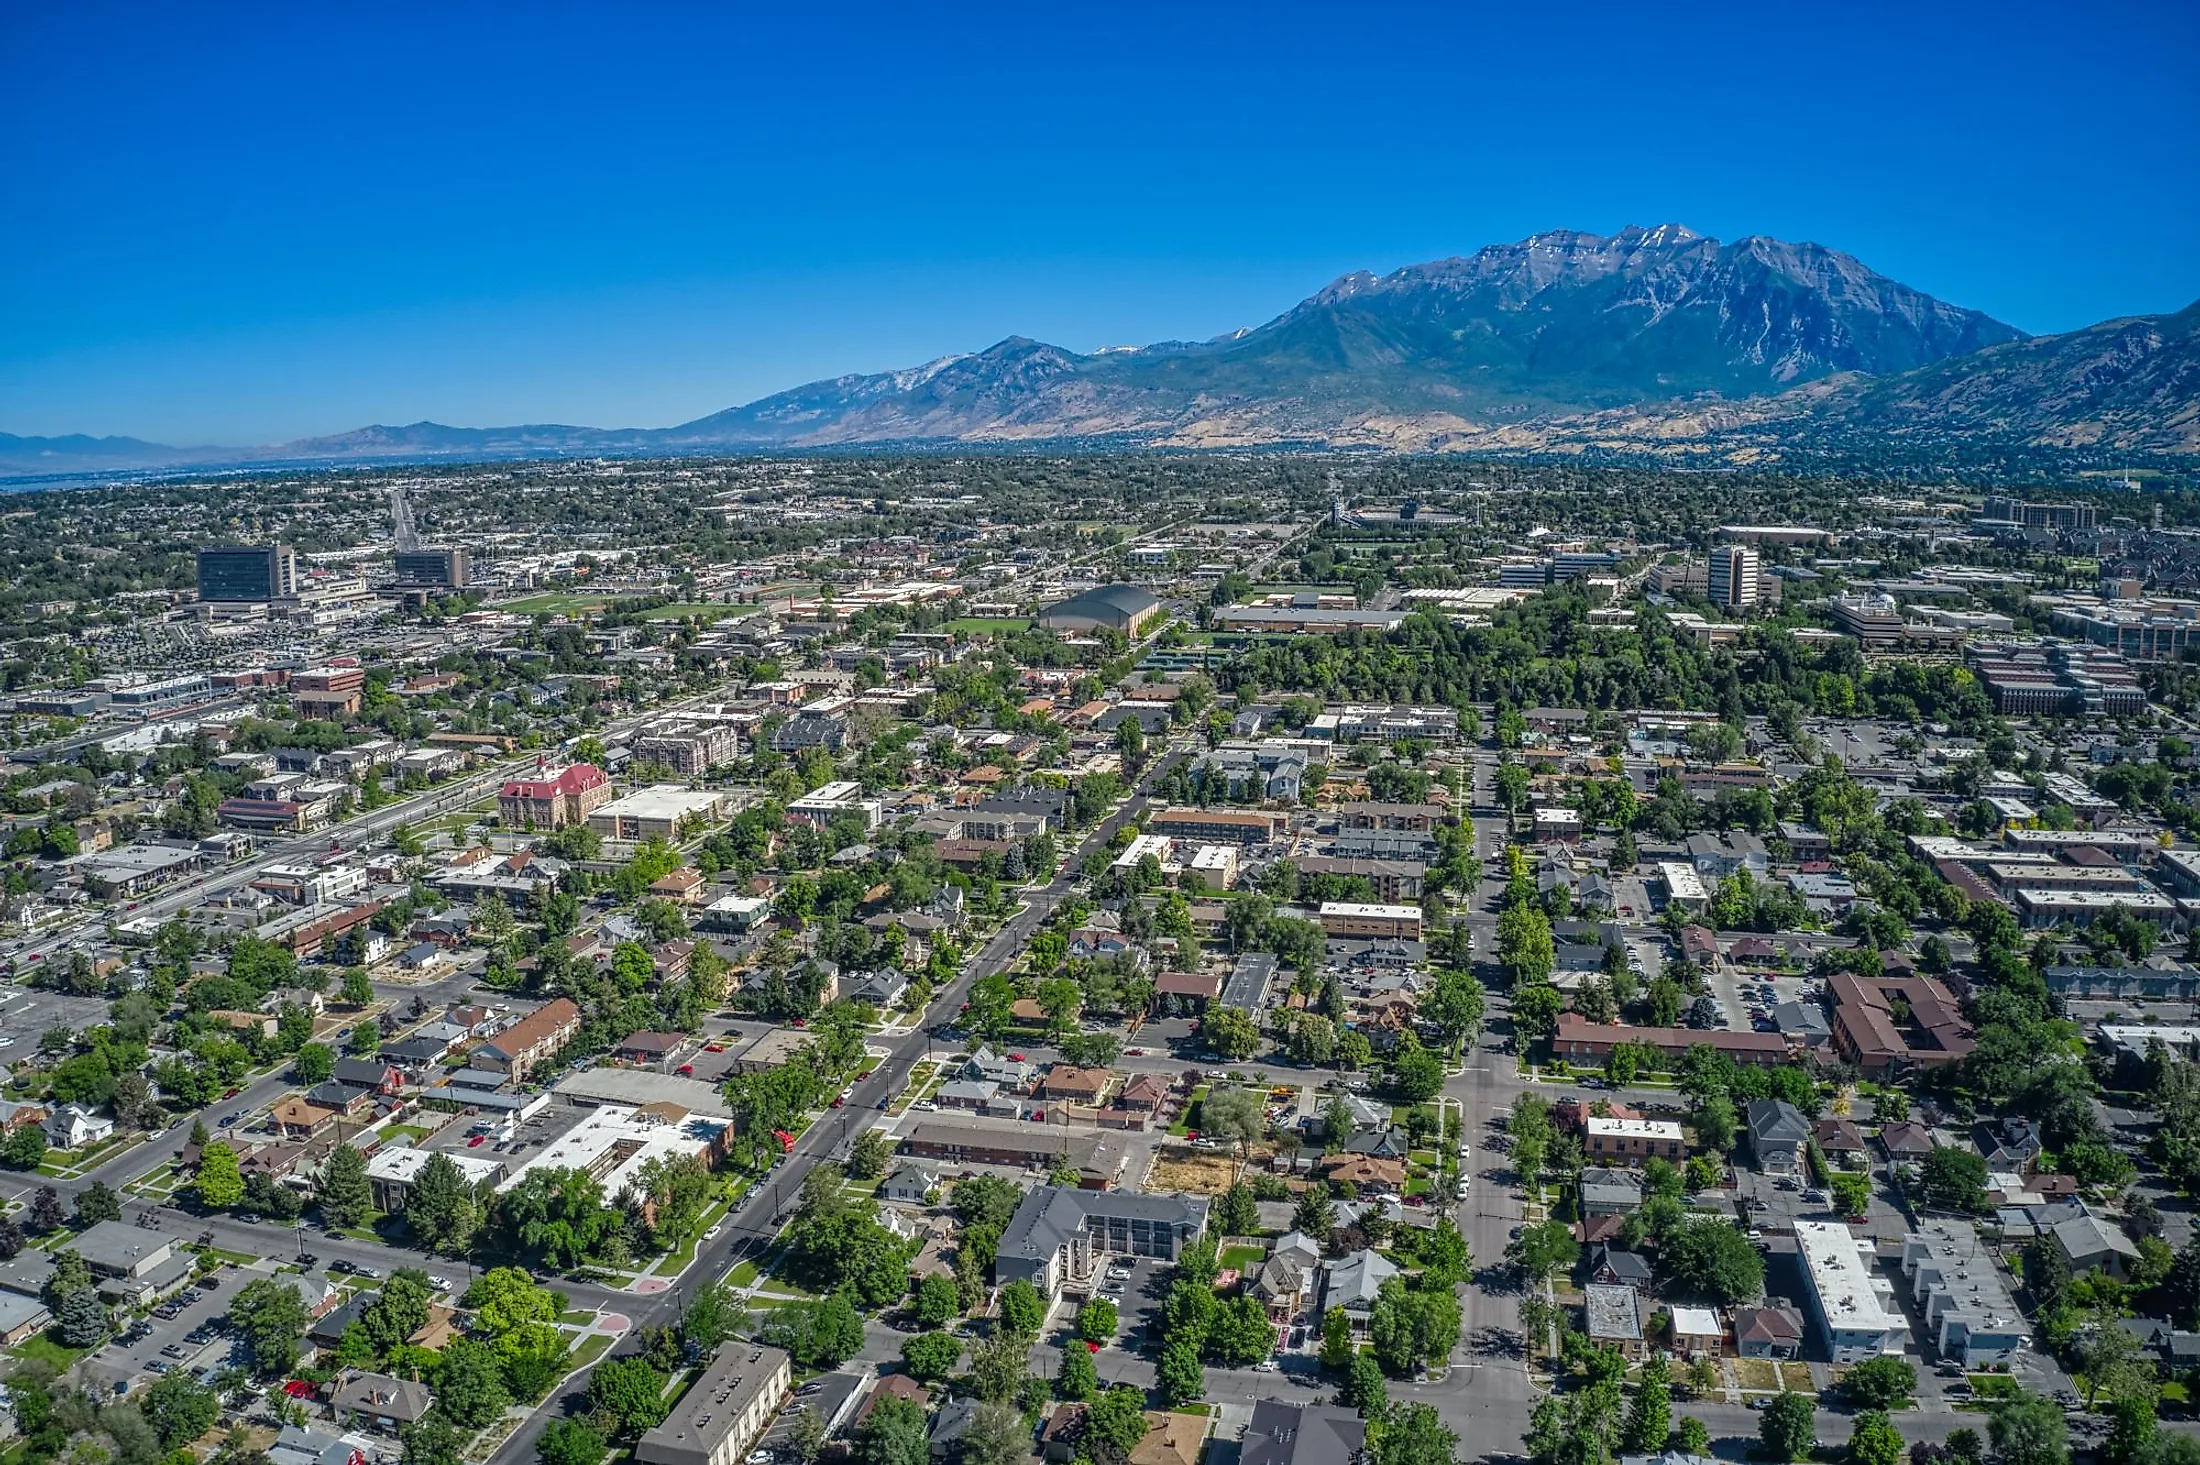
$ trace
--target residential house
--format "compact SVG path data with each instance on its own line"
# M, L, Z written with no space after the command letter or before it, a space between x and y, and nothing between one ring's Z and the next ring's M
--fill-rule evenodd
M2099 1271L2119 1280L2128 1277L2130 1265L2138 1260L2138 1249L2120 1229L2091 1214L2084 1214L2059 1223L2048 1233L2067 1260L2073 1275Z
M1632 1286L1591 1283L1584 1288L1585 1310L1585 1333L1592 1345L1616 1349L1631 1360L1642 1356L1644 1347L1641 1294Z
M940 1176L935 1168L910 1161L903 1161L895 1166L880 1184L877 1194L879 1199L906 1204L923 1204L928 1195L940 1189Z
M1290 1403L1273 1397L1255 1400L1251 1418L1239 1442L1238 1465L1360 1465L1367 1458L1365 1422L1353 1411L1332 1405ZM1177 1461L1139 1461L1134 1454L1135 1465L1177 1465Z
M1853 1121L1845 1118L1829 1118L1818 1121L1813 1130L1813 1136L1820 1151L1831 1164L1844 1167L1858 1165L1866 1158L1867 1144L1861 1128Z
M1364 1248L1343 1258L1327 1263L1324 1269L1323 1309L1341 1308L1356 1334L1364 1334L1382 1283L1400 1274L1397 1267L1373 1249Z
M393 1434L418 1421L432 1405L432 1393L426 1385L377 1373L357 1373L338 1385L330 1397L330 1406L337 1419L348 1426Z
M2031 1120L2010 1116L1984 1118L1972 1128L1972 1142L1985 1159L1990 1173L2026 1173L2037 1159L2043 1147L2037 1126Z
M49 1145L61 1149L75 1149L104 1142L114 1134L115 1120L77 1103L64 1103L57 1108L44 1120L43 1127Z
M1700 1356L1717 1357L1724 1351L1725 1330L1715 1309L1696 1306L1675 1305L1669 1310L1669 1329L1673 1351L1680 1356L1692 1358Z
M1080 1068L1066 1063L1055 1063L1041 1082L1038 1091L1039 1097L1051 1103L1065 1103L1091 1107L1098 1106L1117 1076L1107 1068Z
M1652 1287L1653 1273L1649 1260L1638 1253L1603 1244L1591 1249L1588 1271L1588 1280L1603 1285L1627 1285L1646 1292Z
M1792 1174L1799 1168L1803 1151L1810 1138L1810 1123L1792 1104L1776 1099L1760 1099L1748 1103L1745 1113L1752 1154L1759 1169L1765 1173L1779 1175Z
M1581 1170L1579 1187L1581 1212L1584 1217L1623 1216L1638 1210L1644 1201L1643 1182L1639 1173L1631 1170L1591 1166Z
M1786 1307L1774 1305L1750 1305L1737 1307L1734 1312L1734 1333L1737 1353L1744 1358L1792 1359L1798 1356L1802 1343L1802 1324L1799 1316Z
M1363 1195L1393 1195L1403 1193L1406 1179L1405 1161L1348 1153L1327 1156L1319 1165L1317 1172L1332 1185L1351 1184Z
M1889 1159L1899 1163L1920 1162L1930 1154L1935 1145L1930 1128L1908 1120L1882 1126L1878 1136L1880 1147Z
M1688 1147L1682 1126L1675 1121L1590 1115L1584 1122L1585 1154L1590 1160L1600 1162L1617 1160L1635 1164L1654 1156L1676 1162L1687 1159Z

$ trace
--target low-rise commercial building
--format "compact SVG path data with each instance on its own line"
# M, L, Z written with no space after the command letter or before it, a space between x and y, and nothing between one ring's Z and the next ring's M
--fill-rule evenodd
M1422 931L1422 909L1417 905L1400 905L1348 902L1324 902L1318 909L1319 921L1326 936L1352 938L1420 940Z

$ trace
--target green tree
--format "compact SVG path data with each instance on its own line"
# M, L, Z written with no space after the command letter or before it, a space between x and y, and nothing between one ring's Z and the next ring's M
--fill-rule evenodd
M1066 1401L1085 1402L1093 1398L1099 1387L1098 1371L1091 1351L1082 1343L1073 1340L1063 1345L1055 1386L1057 1396Z
M1201 1364L1198 1346L1188 1339L1174 1339L1162 1350L1157 1369L1157 1381L1165 1399L1174 1407L1198 1401L1204 1394L1204 1371Z
M1434 1293L1409 1290L1400 1278L1391 1278L1382 1285L1369 1316L1369 1339L1378 1360L1391 1376L1405 1376L1421 1366L1446 1359L1457 1342L1462 1322L1457 1296L1449 1292Z
M339 1144L331 1152L323 1167L318 1193L318 1201L323 1220L330 1226L346 1228L361 1226L373 1212L373 1198L363 1153L349 1145Z
M1142 1390L1119 1383L1093 1398L1085 1416L1080 1442L1087 1457L1096 1465L1125 1465L1144 1438L1147 1428L1144 1410L1145 1398Z
M1907 1446L1884 1409L1870 1409L1861 1412L1855 1417L1848 1449L1850 1465L1900 1465Z
M404 1214L407 1225L421 1249L438 1255L462 1256L468 1248L482 1217L473 1188L450 1157L438 1151L423 1165L407 1195Z
M1986 1165L1983 1157L1971 1151L1945 1146L1934 1146L1920 1168L1920 1183L1927 1201L1937 1207L1971 1213L1985 1210Z
M355 967L346 971L340 986L341 1000L352 1007L361 1008L368 1006L375 1000L372 983L364 969Z
M226 1144L214 1143L202 1150L195 1183L201 1204L210 1209L227 1210L237 1205L244 1198L244 1185L236 1154Z
M963 1351L963 1341L953 1334L934 1331L914 1335L904 1340L900 1351L904 1362L912 1376L927 1383L948 1377L959 1362Z
M1622 1438L1624 1448L1631 1453L1660 1453L1664 1450L1671 1425L1671 1395L1666 1363L1660 1358L1652 1357L1641 1369L1637 1391L1627 1416Z
M220 1401L212 1390L201 1386L190 1374L178 1371L165 1374L154 1382L139 1399L139 1409L153 1429L163 1449L173 1450L197 1439L213 1426L221 1412Z
M1259 1050L1261 1043L1259 1030L1251 1016L1235 1008L1225 1007L1211 1010L1202 1021L1201 1034L1207 1046L1220 1057L1233 1062L1250 1058Z
M82 1229L102 1221L121 1220L122 1212L119 1196L104 1181L95 1179L78 1196L75 1208L75 1223Z
M1830 1178L1830 1190L1839 1213L1849 1217L1860 1217L1866 1214L1872 1190L1871 1182L1868 1176L1846 1172L1836 1172Z
M327 1081L333 1074L335 1054L329 1046L317 1042L307 1042L297 1050L294 1060L295 1075L301 1084L311 1086Z
M597 1364L589 1380L588 1397L594 1416L615 1437L636 1436L662 1422L668 1407L662 1395L666 1377L642 1357L609 1358Z
M1004 1402L1016 1396L1028 1371L1030 1336L1003 1329L985 1339L974 1348L969 1375L972 1390L979 1398L994 1402Z
M56 1311L55 1331L64 1346L81 1349L95 1348L104 1341L111 1331L112 1319L109 1310L93 1289L85 1288L67 1293Z
M925 1328L939 1328L952 1320L962 1312L960 1292L953 1279L945 1275L935 1273L925 1277L914 1293L914 1312L917 1322Z
M1995 1406L1989 1420L1988 1435L1998 1465L2068 1465L2070 1457L2067 1426L2062 1412L2051 1399L2022 1393Z
M606 1438L589 1421L578 1418L556 1418L551 1421L538 1441L537 1450L539 1465L602 1465L609 1448Z
M1579 1261L1580 1249L1570 1226L1556 1220L1527 1226L1507 1247L1507 1259L1524 1273L1531 1285L1538 1285L1553 1274L1571 1270Z
M12 1169L24 1171L36 1170L43 1162L49 1146L43 1130L35 1124L27 1124L17 1129L0 1143L0 1164Z
M1809 1459L1815 1443L1815 1408L1808 1396L1792 1391L1783 1391L1776 1395L1761 1415L1760 1436L1766 1451L1773 1460L1790 1462Z
M870 1180L884 1175L894 1147L893 1139L882 1130L874 1128L865 1131L851 1150L846 1169L851 1179Z
M461 1465L465 1440L454 1425L438 1409L432 1409L422 1418L402 1431L400 1465Z
M1370 1420L1381 1418L1389 1403L1386 1380L1381 1365L1372 1353L1356 1353L1350 1357L1339 1395L1339 1403L1354 1410Z
M1885 1411L1900 1407L1913 1396L1916 1386L1916 1370L1908 1361L1892 1356L1882 1356L1867 1360L1852 1367L1842 1380L1843 1391L1862 1409Z
M285 1373L296 1365L300 1346L310 1320L297 1288L289 1283L263 1279L245 1284L233 1295L228 1312L232 1323L237 1328L256 1369L263 1374Z
M1087 1341L1105 1344L1113 1338L1118 1325L1118 1309L1114 1303L1104 1298L1093 1298L1080 1307L1076 1316L1076 1329L1078 1337Z
M1711 1440L1708 1428L1701 1419L1691 1416L1684 1416L1679 1419L1675 1434L1675 1442L1681 1451L1695 1458L1706 1458L1710 1456Z
M491 1345L461 1336L452 1340L445 1348L435 1380L435 1407L443 1411L454 1423L468 1430L479 1430L501 1415L511 1401L500 1361Z
M930 1457L925 1409L913 1400L889 1396L881 1399L871 1411L857 1437L855 1455L860 1465L929 1465Z
M1323 1314L1321 1334L1322 1339L1320 1355L1322 1364L1333 1371L1341 1372L1350 1367L1356 1352L1349 1317L1341 1307L1332 1306Z
M1027 1338L1035 1337L1043 1324L1047 1306L1031 1283L1018 1278L1001 1288L998 1303L1001 1322L1006 1329Z
M1385 1411L1380 1416L1380 1427L1370 1431L1376 1465L1454 1465L1458 1457L1459 1436L1444 1424L1434 1407L1414 1401Z
M1019 1410L1009 1403L989 1401L980 1405L971 1420L963 1440L962 1455L965 1465L1007 1465L1028 1453L1030 1433Z

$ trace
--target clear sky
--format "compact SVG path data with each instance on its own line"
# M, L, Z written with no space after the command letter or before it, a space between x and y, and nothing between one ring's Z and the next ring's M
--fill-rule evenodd
M2200 289L2200 5L2102 3L1386 5L860 5L336 3L108 5L90 1L0 6L0 431L124 433L179 444L265 443L374 423L668 425L820 376L904 366L1022 332L1075 349L1218 333L1265 320L1346 270L1392 268L1546 230L1680 222L1723 239L1759 233L1832 245L1903 281L2036 332L2187 305Z

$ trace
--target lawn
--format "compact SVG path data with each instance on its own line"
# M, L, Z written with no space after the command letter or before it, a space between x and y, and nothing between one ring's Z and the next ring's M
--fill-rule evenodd
M40 1332L27 1339L12 1350L25 1359L42 1359L50 1363L57 1371L64 1372L91 1350L71 1348L58 1342L49 1332Z
M1030 628L1034 623L1028 618L964 617L948 621L942 629L952 634L1013 634Z
M752 1260L739 1263L726 1278L726 1285L741 1289L752 1286L758 1281L760 1274L757 1264Z
M2011 1376L2000 1374L1971 1374L1969 1378L1974 1394L1981 1399L2017 1398L2021 1392L2019 1385Z
M612 1335L605 1333L594 1333L585 1338L569 1355L568 1375L596 1361L613 1343Z
M407 1144L416 1146L432 1132L427 1127L415 1125L394 1125L386 1128L383 1133L387 1140L404 1140Z
M1264 1248L1257 1246L1233 1246L1221 1253L1218 1264L1225 1269L1233 1269L1243 1273L1259 1267L1265 1258Z

